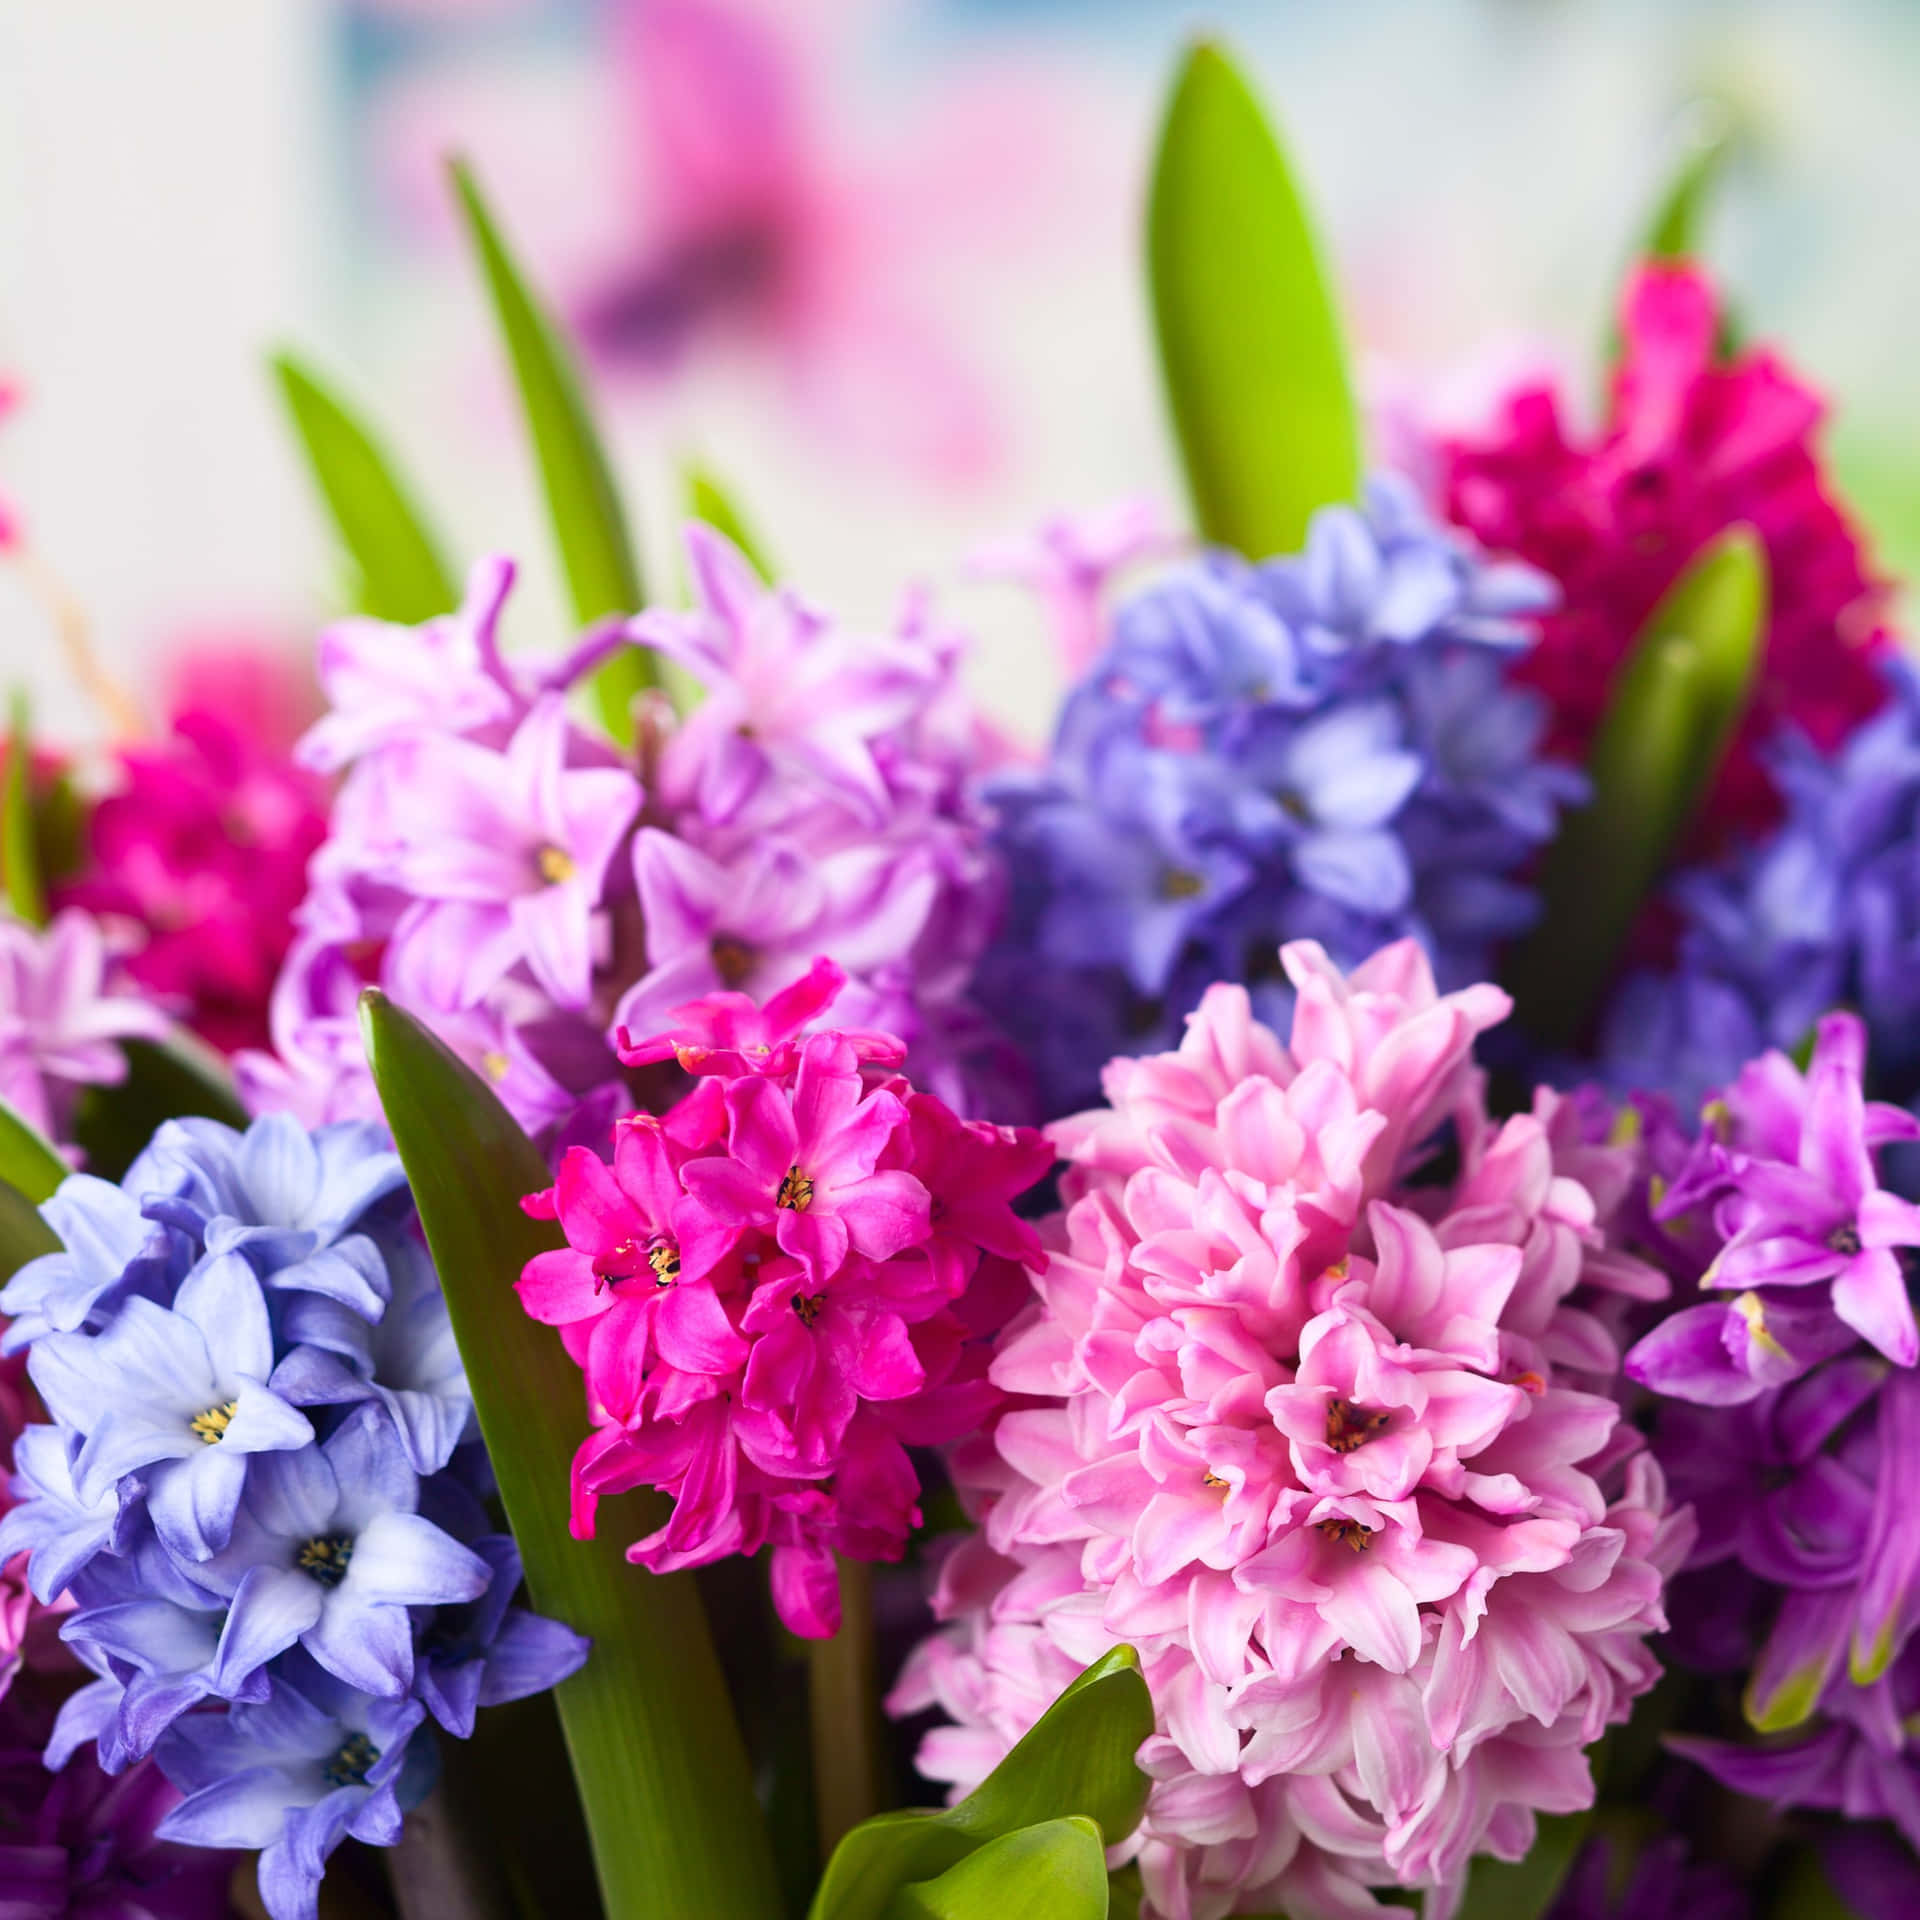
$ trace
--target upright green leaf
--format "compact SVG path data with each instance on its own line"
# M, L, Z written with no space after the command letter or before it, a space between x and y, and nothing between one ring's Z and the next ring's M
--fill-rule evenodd
M1299 550L1314 510L1356 496L1361 474L1361 434L1337 313L1307 213L1279 140L1248 83L1219 46L1203 40L1190 49L1168 102L1153 176L1147 226L1148 272L1164 383L1200 530L1204 537L1255 558Z
M740 510L736 500L707 465L691 459L681 466L685 513L725 536L741 553L764 582L771 583L775 574L762 543Z
M1110 1904L1101 1828L1085 1818L1067 1818L1025 1828L990 1841L938 1877L901 1888L885 1908L885 1920L1106 1920Z
M1703 223L1715 190L1738 146L1738 129L1734 116L1722 102L1705 99L1695 102L1686 119L1678 155L1654 207L1639 250L1642 258L1669 260L1697 257Z
M71 1170L53 1143L6 1101L0 1098L0 1178L7 1180L35 1206L49 1198Z
M1767 604L1766 553L1753 529L1738 525L1707 546L1652 613L1619 671L1587 762L1594 793L1589 803L1568 815L1542 869L1542 919L1515 959L1512 973L1521 1022L1538 1038L1556 1045L1575 1041L1605 991L1632 923L1710 790L1747 702L1762 650Z
M641 579L612 471L592 422L578 377L557 329L535 299L507 247L467 165L455 161L451 175L512 362L576 618L582 627L610 615L635 613L644 601ZM630 705L634 694L654 683L652 657L641 649L621 648L599 671L593 684L604 724L623 743L632 736Z
M290 353L281 352L269 362L313 476L356 577L355 602L362 612L382 620L413 625L453 609L460 593L441 556L437 542L371 431L307 366Z
M0 1177L0 1284L4 1284L27 1261L61 1249L61 1242L40 1215L33 1201L9 1180Z
M671 1920L694 1914L773 1920L779 1909L771 1856L737 1728L692 1575L650 1576L627 1563L622 1544L659 1523L658 1495L604 1501L596 1540L576 1542L569 1529L569 1466L583 1426L579 1377L557 1339L526 1322L512 1289L527 1259L560 1243L553 1227L526 1218L517 1202L551 1179L545 1163L487 1086L412 1017L370 988L361 1001L369 1063L439 1272L483 1432L536 1607L591 1638L595 1649L585 1669L555 1690L609 1920Z
M8 907L19 919L34 927L46 924L47 906L35 838L31 799L31 744L28 705L25 693L17 688L12 697L3 786L0 792L0 874Z
M129 1070L119 1083L89 1087L78 1104L73 1127L75 1141L86 1154L88 1171L108 1179L119 1179L165 1120L189 1116L210 1118L243 1129L249 1120L219 1056L189 1035L178 1034L163 1043L132 1039L120 1043Z
M1552 1904L1584 1840L1593 1815L1590 1808L1572 1815L1538 1815L1536 1840L1523 1859L1509 1863L1484 1855L1473 1860L1460 1912L1474 1920L1538 1920Z
M1133 1757L1153 1728L1153 1707L1133 1649L1122 1645L1091 1666L1068 1687L985 1781L956 1806L941 1811L913 1810L879 1816L854 1829L835 1849L810 1910L811 1920L879 1920L899 1887L942 1874L986 1842L1043 1823L1071 1817L1091 1819L1110 1845L1126 1837L1140 1819L1149 1785Z

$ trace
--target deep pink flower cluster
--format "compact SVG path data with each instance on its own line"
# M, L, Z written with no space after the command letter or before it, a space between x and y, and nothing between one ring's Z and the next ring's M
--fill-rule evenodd
M914 609L896 633L875 638L841 628L789 592L766 589L720 537L696 526L688 534L698 606L595 628L562 660L506 659L496 629L514 570L502 559L479 564L462 610L412 630L352 620L322 636L318 669L332 709L306 736L300 752L319 771L348 769L271 1009L275 1054L242 1062L243 1088L256 1108L289 1107L310 1123L376 1111L353 1016L360 986L376 981L484 1072L529 1129L609 1120L625 1099L610 1038L620 1025L651 1032L673 1008L716 988L766 998L803 977L816 954L832 954L850 977L843 1014L903 1036L920 1081L972 1111L1003 1060L964 991L997 909L997 879L967 787L990 744L956 686L957 643ZM692 715L676 726L664 701L649 702L634 755L569 718L565 691L618 647L642 645L682 664L706 689Z
M1596 1104L1540 1092L1530 1113L1489 1117L1470 1047L1509 1005L1492 985L1440 997L1418 947L1405 941L1343 978L1312 942L1282 950L1298 998L1288 1045L1253 1019L1243 988L1212 987L1176 1053L1109 1066L1108 1106L1049 1130L1069 1165L1032 1304L1002 1336L988 1377L1015 1402L952 1458L957 1483L982 1525L946 1561L936 1607L954 1624L917 1650L891 1703L903 1713L939 1704L958 1724L927 1737L921 1769L962 1789L981 1778L1081 1666L1121 1640L1139 1648L1160 1721L1141 1758L1154 1781L1135 1851L1151 1915L1171 1920L1282 1910L1300 1920L1379 1912L1371 1887L1424 1886L1430 1916L1450 1915L1475 1852L1518 1858L1533 1841L1536 1812L1584 1808L1595 1792L1584 1750L1658 1675L1646 1636L1662 1627L1661 1585L1688 1548L1692 1521L1669 1510L1660 1470L1604 1391L1619 1373L1609 1303L1663 1294L1663 1278L1621 1250L1609 1231L1636 1178L1638 1149ZM1458 1168L1422 1156L1449 1126Z
M210 708L177 711L166 739L119 748L117 787L90 810L87 867L59 896L98 913L129 946L125 971L146 993L223 1052L266 1044L268 998L293 936L292 917L305 892L307 862L326 835L326 789L320 779L251 731Z
M1815 440L1825 404L1773 351L1753 348L1723 359L1717 346L1723 315L1711 283L1690 263L1646 265L1625 292L1621 352L1606 418L1589 438L1568 427L1562 397L1549 385L1528 383L1507 396L1489 430L1441 448L1446 511L1485 545L1535 564L1559 582L1563 600L1515 671L1549 697L1554 718L1549 750L1582 761L1603 711L1613 671L1658 600L1709 540L1738 522L1752 524L1765 544L1771 577L1766 656L1751 710L1710 802L1706 831L1712 841L1769 824L1779 813L1779 799L1758 751L1783 722L1793 722L1829 752L1884 701L1887 689L1874 663L1887 649L1886 594L1828 481Z
M6 1694L22 1664L29 1625L36 1615L45 1611L34 1599L27 1582L27 1554L21 1553L0 1565L0 1697ZM11 1492L14 1441L32 1416L25 1351L0 1360L0 1515L14 1504Z
M584 1373L593 1432L574 1466L575 1532L591 1536L598 1496L647 1484L674 1495L672 1517L629 1556L657 1572L771 1547L772 1590L782 1617L797 1634L832 1635L840 1613L835 1557L897 1559L918 1516L919 1480L905 1447L948 1443L979 1424L1000 1397L984 1377L985 1341L1023 1292L1019 1264L1038 1257L1038 1240L1008 1204L1045 1172L1053 1156L1039 1135L964 1120L896 1073L905 1049L884 1033L804 1030L826 1013L845 977L824 960L761 1009L747 995L723 992L678 1010L671 1032L621 1049L630 1065L676 1060L696 1084L664 1118L634 1113L615 1124L612 1164L580 1145L566 1150L554 1187L524 1202L530 1214L559 1221L568 1246L530 1261L518 1290L531 1316L558 1327Z

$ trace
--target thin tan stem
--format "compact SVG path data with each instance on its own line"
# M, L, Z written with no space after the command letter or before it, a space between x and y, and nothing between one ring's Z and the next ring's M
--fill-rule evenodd
M841 1836L877 1811L879 1792L879 1715L874 1650L871 1570L867 1563L842 1560L839 1564L842 1611L841 1631L831 1640L808 1642L813 1781L822 1860L826 1860Z
M116 737L133 738L147 731L144 718L134 698L100 663L92 643L90 622L81 602L35 550L21 545L8 554L29 593L41 606L53 627L73 679L102 712Z

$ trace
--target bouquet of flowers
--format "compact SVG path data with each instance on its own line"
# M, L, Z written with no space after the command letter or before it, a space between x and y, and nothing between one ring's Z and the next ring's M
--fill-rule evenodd
M319 637L320 715L296 740L205 708L117 751L105 793L14 723L0 808L0 1437L0 1915L221 1915L774 1920L1153 1920L1860 1915L1920 1912L1920 1524L1899 1490L1920 1463L1920 685L1818 444L1822 402L1776 351L1741 339L1691 245L1709 154L1694 155L1624 288L1601 418L1526 383L1468 432L1402 418L1370 467L1337 312L1279 142L1231 61L1199 44L1172 89L1147 211L1147 276L1195 536L1178 550L1134 507L1060 518L992 557L1039 592L1075 677L1044 755L1024 756L968 704L962 639L917 592L888 631L858 632L782 583L722 488L694 476L684 597L649 598L570 357L465 171L454 181L518 382L576 628L538 656L502 646L509 559L455 573L377 439L302 363L278 362L291 412L354 574L355 610Z

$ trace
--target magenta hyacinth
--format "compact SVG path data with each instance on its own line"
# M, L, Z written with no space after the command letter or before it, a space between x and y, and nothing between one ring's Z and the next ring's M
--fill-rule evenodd
M985 1345L1038 1242L1008 1204L1046 1170L1053 1156L1038 1135L963 1120L898 1074L903 1044L880 1033L805 1030L827 1012L845 977L824 960L762 1008L745 994L722 993L677 1010L670 1032L622 1049L630 1065L673 1059L695 1078L691 1093L664 1117L631 1113L615 1125L612 1163L579 1145L565 1151L554 1187L526 1201L528 1213L558 1221L568 1245L530 1261L518 1289L527 1312L560 1330L583 1372L594 1430L574 1467L575 1531L590 1536L600 1495L650 1484L676 1500L667 1525L629 1549L629 1557L658 1572L770 1547L773 1597L790 1629L814 1637L837 1632L840 1600L833 1558L898 1559L918 1518L919 1477L904 1447L949 1442L978 1425L1000 1397L984 1378Z
M1139 1648L1160 1721L1141 1758L1154 1783L1133 1852L1155 1920L1283 1910L1301 1920L1376 1912L1370 1887L1426 1887L1429 1915L1451 1915L1473 1854L1518 1858L1534 1840L1535 1815L1589 1806L1595 1793L1584 1750L1654 1681L1664 1579L1686 1554L1693 1522L1669 1506L1660 1469L1606 1395L1619 1364L1608 1322L1622 1300L1659 1298L1665 1281L1618 1246L1611 1230L1636 1176L1638 1148L1598 1104L1541 1091L1530 1112L1489 1117L1470 1047L1509 1005L1491 985L1442 997L1412 941L1385 949L1347 979L1306 942L1282 950L1298 999L1289 1043L1254 1020L1243 988L1214 986L1175 1053L1110 1065L1106 1106L1049 1129L1069 1167L1029 1306L1000 1337L988 1379L1012 1398L991 1428L953 1451L955 1481L982 1525L946 1561L935 1606L952 1624L917 1650L892 1699L896 1712L939 1706L957 1723L926 1737L921 1770L964 1790L987 1771L1082 1665L1121 1640ZM1444 1177L1429 1149L1446 1128L1459 1161Z

